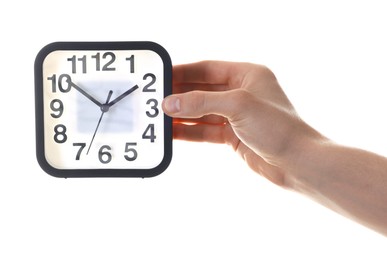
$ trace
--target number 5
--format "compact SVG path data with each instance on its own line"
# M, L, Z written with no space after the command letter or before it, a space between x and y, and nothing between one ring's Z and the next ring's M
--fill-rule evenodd
M130 146L135 146L138 144L136 143L126 143L125 146L125 153L131 153L130 155L132 156L126 155L124 155L124 158L128 161L132 161L136 160L137 156L137 151L133 148Z

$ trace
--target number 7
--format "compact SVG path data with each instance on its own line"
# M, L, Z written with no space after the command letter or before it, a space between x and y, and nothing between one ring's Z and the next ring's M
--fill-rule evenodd
M76 158L74 159L79 160L80 158L80 156L83 150L86 146L86 143L73 143L74 148L75 146L79 146L79 149L76 155Z

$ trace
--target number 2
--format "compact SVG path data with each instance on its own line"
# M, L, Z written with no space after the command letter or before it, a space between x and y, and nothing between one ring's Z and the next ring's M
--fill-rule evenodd
M144 75L143 80L147 80L150 76L151 80L148 84L144 86L143 91L144 92L156 92L156 89L152 88L150 88L156 81L156 77L155 75L151 73L148 73Z

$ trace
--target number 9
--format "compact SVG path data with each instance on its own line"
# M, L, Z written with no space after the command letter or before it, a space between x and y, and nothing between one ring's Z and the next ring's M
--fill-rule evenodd
M64 107L62 101L58 99L53 99L50 104L50 107L53 112L51 115L54 118L60 118L63 113Z

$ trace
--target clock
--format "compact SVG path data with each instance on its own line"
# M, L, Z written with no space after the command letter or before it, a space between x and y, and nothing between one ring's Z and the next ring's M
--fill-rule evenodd
M172 119L163 113L161 106L162 100L172 92L172 66L170 57L164 48L153 42L55 42L44 47L38 54L35 61L36 150L38 161L42 169L52 176L61 177L151 177L162 173L168 166L172 157Z

